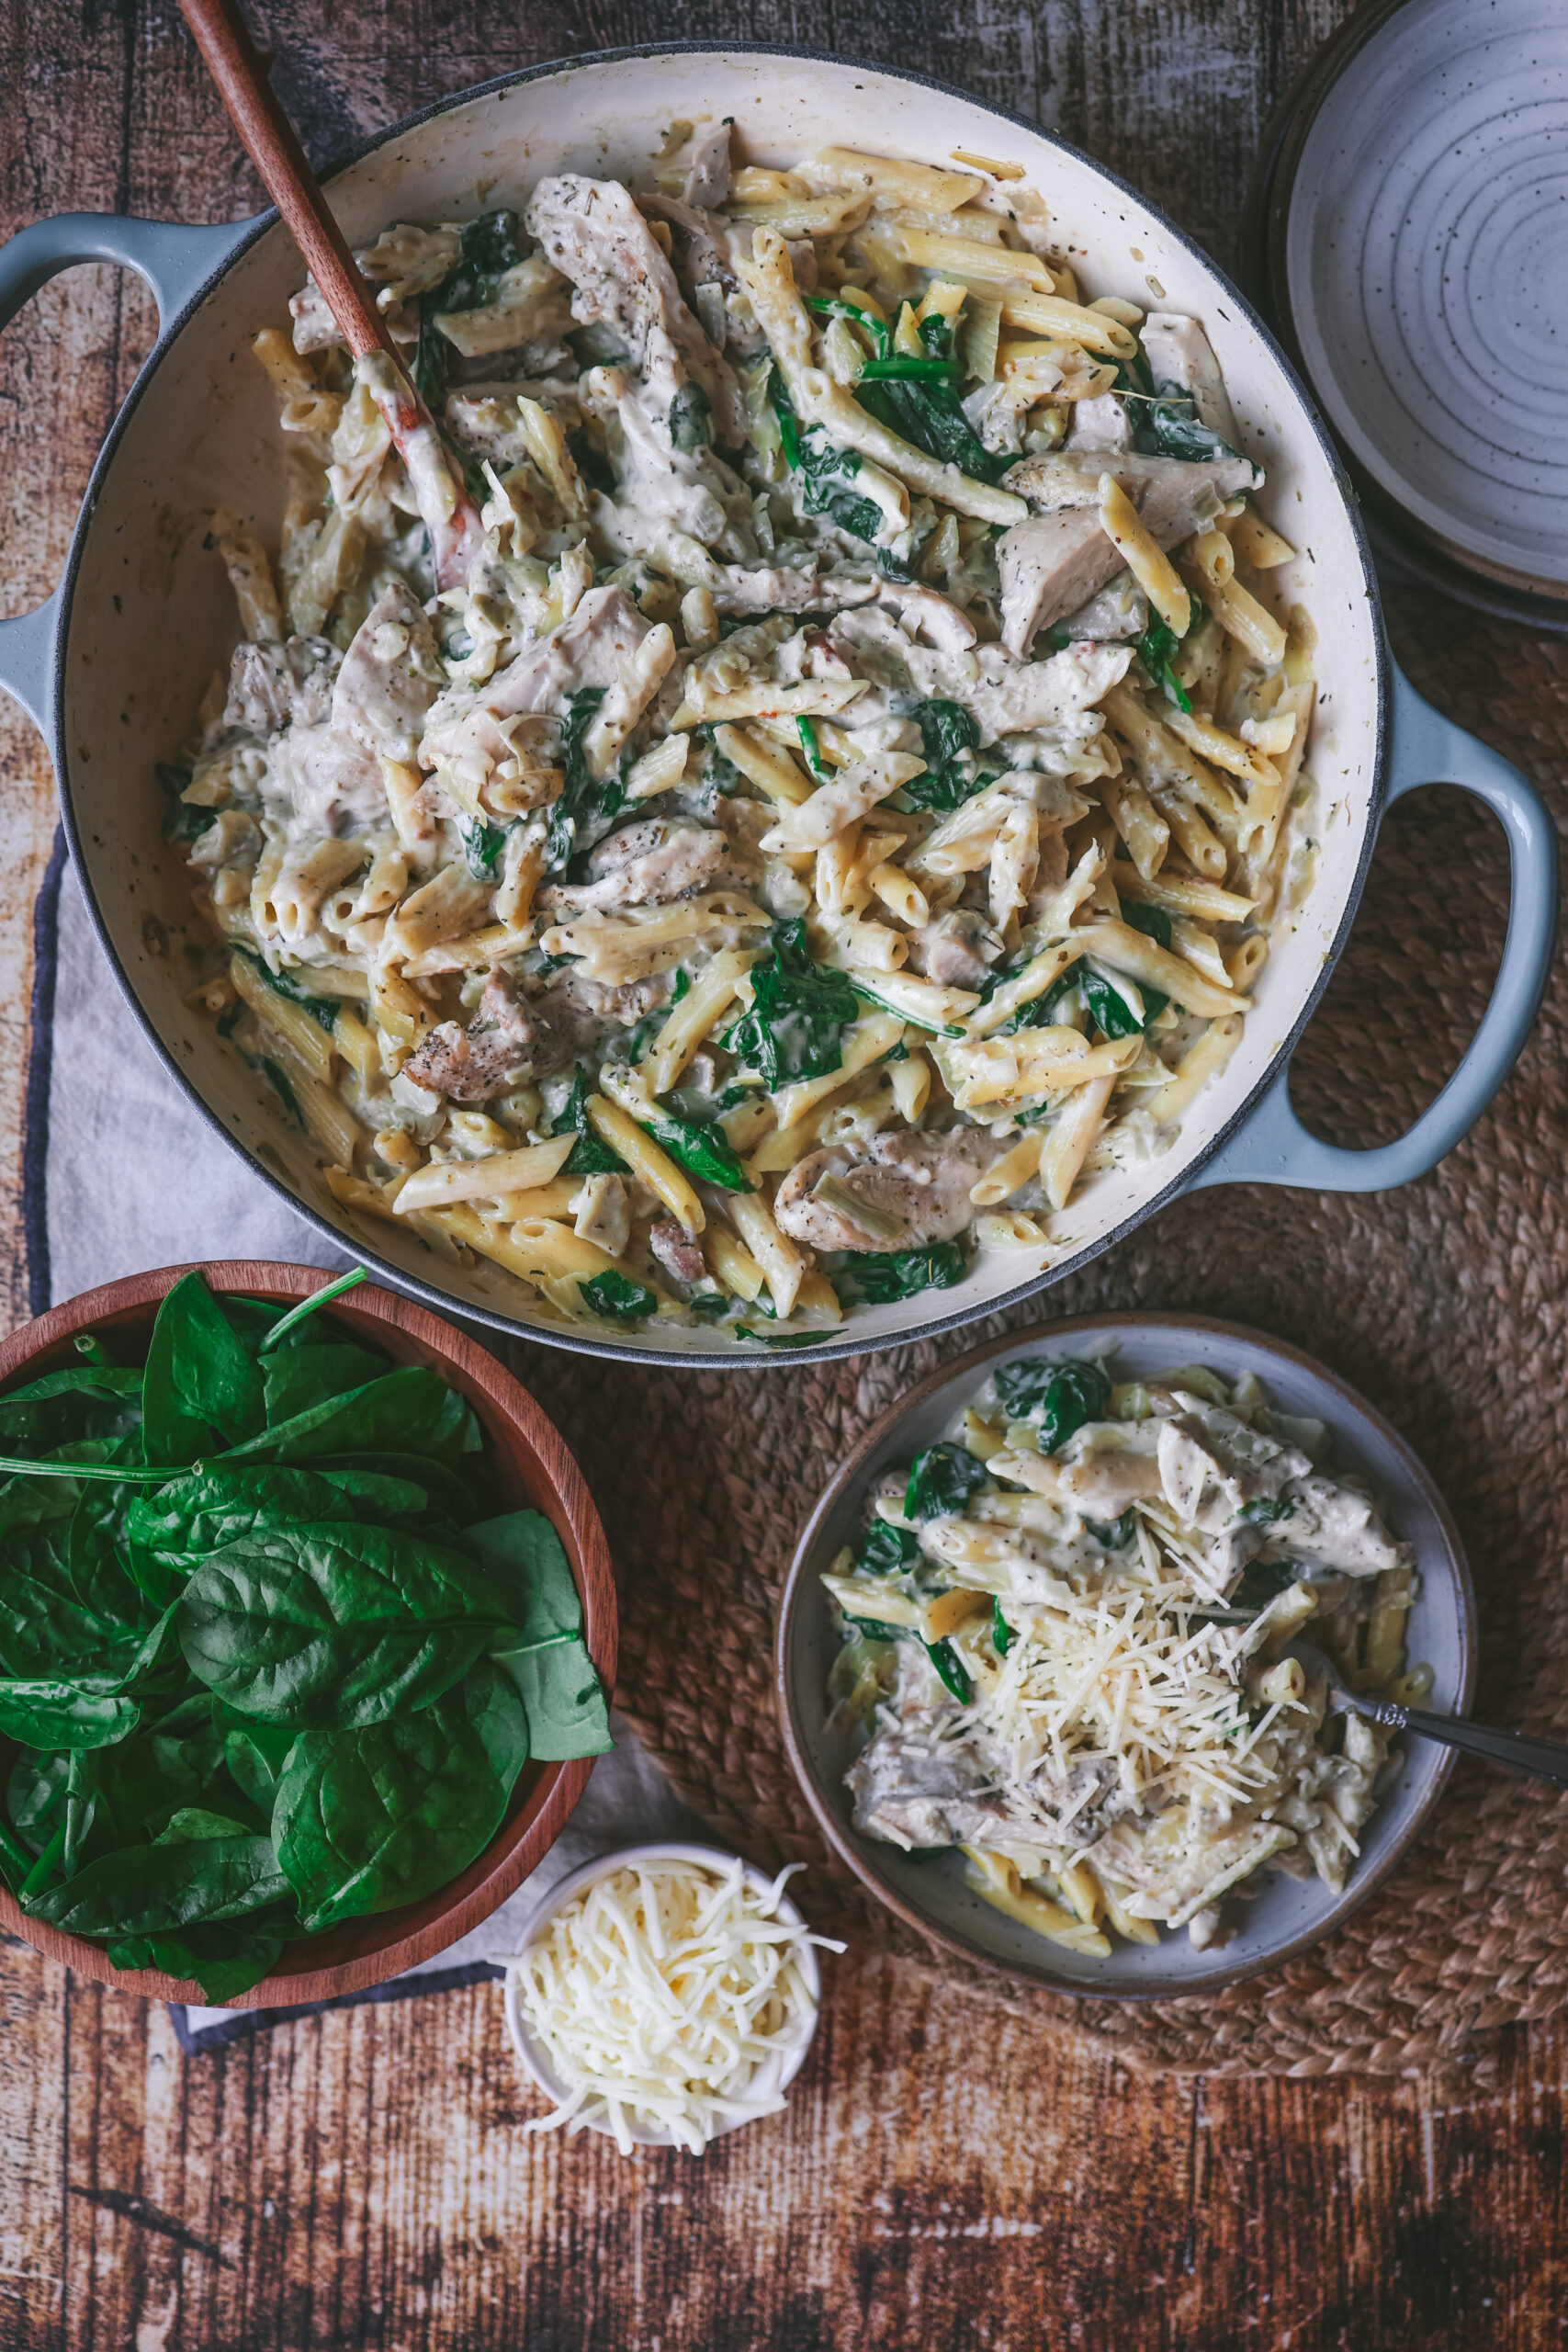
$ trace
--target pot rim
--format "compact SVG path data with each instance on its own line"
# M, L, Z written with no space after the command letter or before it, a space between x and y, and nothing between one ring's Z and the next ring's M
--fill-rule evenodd
M1028 118L935 77L849 55L818 53L797 44L759 41L675 40L626 45L520 68L436 100L351 148L323 175L323 186L393 141L479 98L576 71L667 56L772 56L877 74L976 107L1080 164L1147 212L1208 276L1261 340L1325 460L1351 532L1371 628L1376 716L1365 827L1339 921L1303 1002L1263 1073L1190 1162L1103 1234L1011 1288L964 1307L920 1318L873 1340L842 1325L811 1346L674 1350L540 1325L451 1294L398 1266L357 1235L351 1238L275 1173L230 1128L159 1034L115 951L91 877L67 776L64 653L75 588L100 491L129 424L185 325L241 258L279 221L276 207L258 214L161 332L111 426L94 465L60 582L52 645L49 732L62 822L91 923L130 1009L164 1064L207 1123L268 1187L336 1251L350 1250L385 1283L441 1316L457 1314L510 1337L605 1360L692 1371L749 1371L825 1363L935 1338L1015 1307L1085 1267L1175 1202L1245 1125L1288 1065L1344 953L1359 908L1387 799L1391 721L1391 657L1367 532L1343 458L1298 369L1255 305L1192 238L1121 175Z
M1096 1337L1122 1330L1167 1329L1174 1335L1202 1333L1235 1340L1304 1370L1328 1385L1345 1409L1336 1438L1367 1424L1402 1462L1422 1491L1452 1558L1461 1670L1456 1714L1468 1715L1479 1670L1477 1601L1465 1548L1453 1515L1430 1472L1405 1439L1360 1392L1320 1359L1252 1325L1175 1310L1127 1309L1066 1317L989 1340L931 1372L878 1415L824 1487L798 1539L780 1600L772 1665L775 1712L795 1776L823 1836L865 1891L925 1940L987 1974L1072 1999L1141 2003L1176 1997L1205 1998L1287 1964L1341 1928L1403 1861L1450 1781L1458 1751L1441 1749L1426 1791L1410 1818L1374 1863L1359 1869L1330 1914L1276 1950L1190 1986L1178 1981L1134 1988L1060 1982L1044 1961L1037 1967L1003 1961L928 1916L882 1879L830 1802L823 1776L798 1724L786 1643L823 1522L848 1487L862 1476L864 1460L897 1424L949 1383L975 1380L995 1358L1035 1340Z

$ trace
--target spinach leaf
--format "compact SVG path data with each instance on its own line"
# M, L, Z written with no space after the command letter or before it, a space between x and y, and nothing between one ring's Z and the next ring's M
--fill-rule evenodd
M321 1344L296 1346L264 1356L262 1363L266 1424L273 1428L320 1403L346 1395L389 1370L388 1359L378 1351L345 1341L329 1341Z
M869 309L849 298L809 294L803 297L806 307L818 316L826 318L842 317L864 330L873 342L877 357L886 359L892 353L892 331L886 322L873 314Z
M333 1032L341 1007L337 1000L308 991L287 967L274 970L262 956L246 948L235 947L232 952L242 956L253 968L258 979L274 993L309 1013L320 1027L329 1035Z
M894 1574L914 1565L919 1559L919 1544L912 1531L893 1526L878 1516L873 1519L863 1540L855 1563L857 1572L877 1576Z
M228 1296L225 1310L242 1340L248 1345L259 1319L262 1329L254 1351L260 1358L288 1340L290 1347L301 1344L299 1327L334 1300L368 1279L367 1269L359 1265L319 1288L273 1320L270 1308L260 1302Z
M1279 1498L1258 1497L1242 1505L1235 1517L1239 1521L1252 1525L1268 1526L1287 1520L1294 1514L1296 1505L1294 1498L1282 1497Z
M69 1572L67 1550L69 1521L55 1521L13 1529L0 1550L0 1668L9 1677L31 1678L77 1672L96 1664L106 1650L127 1638L128 1627L102 1617L82 1602Z
M1135 901L1126 901L1122 906L1122 920L1130 927L1151 938L1168 952L1172 947L1173 931L1170 916L1158 907ZM1149 991L1145 991L1146 1002Z
M1190 461L1203 461L1235 458L1241 454L1200 420L1192 395L1174 382L1163 381L1155 386L1156 397L1146 404L1147 429L1159 454Z
M273 1527L231 1544L195 1570L178 1604L178 1634L186 1662L196 1678L241 1714L303 1728L359 1728L430 1702L459 1680L501 1627L502 1616L478 1597L473 1565L465 1555L408 1534L333 1522Z
M959 394L959 368L908 358L901 365L897 355L887 359L869 363L853 390L858 405L893 432L942 464L953 464L973 480L996 482L1015 460L1010 454L987 451L964 414Z
M919 1454L911 1464L904 1504L904 1516L919 1526L942 1515L961 1512L970 1497L987 1481L985 1464L960 1444L943 1440Z
M973 1687L966 1670L949 1639L943 1638L935 1643L924 1643L928 1657L944 1686L961 1704L969 1705L973 1697Z
M142 1379L140 1370L83 1366L49 1374L0 1397L0 1451L39 1457L74 1441L121 1437L140 1421Z
M329 1399L227 1450L221 1458L228 1464L248 1459L294 1463L313 1462L322 1455L426 1453L454 1470L467 1454L479 1451L483 1441L470 1407L427 1366L403 1366L337 1398Z
M467 1530L463 1542L474 1549L491 1578L497 1600L512 1619L521 1638L491 1656L517 1689L527 1717L530 1753L545 1761L596 1754L611 1747L604 1695L582 1640L581 1602L563 1546L550 1523L536 1512L515 1512Z
M513 1785L528 1754L528 1729L522 1702L509 1679L487 1661L479 1662L458 1689L421 1712L356 1731L306 1733L295 1743L281 1778L272 1820L277 1857L298 1898L302 1927L312 1933L346 1918L383 1912L431 1894L458 1874L480 1853L501 1826Z
M798 1079L825 1076L840 1066L842 1031L855 1020L859 1010L855 992L845 973L816 965L809 954L803 917L773 925L768 956L750 967L753 1006L728 1032L728 1047L741 1062L758 1069L770 1091Z
M1037 1424L1039 1451L1047 1454L1059 1449L1082 1425L1105 1417L1112 1385L1101 1365L1089 1358L1061 1361L1023 1358L1000 1367L996 1376L997 1396L1011 1419L1030 1419Z
M72 1751L93 1749L118 1744L135 1729L141 1713L138 1701L112 1690L91 1688L93 1681L113 1678L10 1678L0 1681L0 1736L31 1747Z
M467 1456L460 1476L429 1456L371 1452L313 1456L310 1468L378 1520L440 1516L459 1526L490 1506L491 1476L481 1457ZM423 1492L423 1509L394 1498L398 1490Z
M1102 1522L1086 1517L1082 1523L1098 1544L1107 1550L1115 1551L1126 1549L1134 1541L1136 1530L1136 1513L1130 1506L1112 1522Z
M583 741L605 695L603 687L581 687L569 696L559 734L564 780L562 789L550 809L545 860L546 871L559 870L575 855L592 847L608 833L626 797L618 767L603 779L592 776L587 764Z
M164 761L153 763L157 779L169 799L162 829L164 840L182 847L194 842L209 827L218 812L212 808L185 802L182 796L192 781L192 769Z
M608 1272L579 1284L579 1295L590 1312L605 1319L637 1322L645 1320L658 1311L658 1296L645 1285L614 1272Z
M247 1438L264 1425L265 1407L261 1375L198 1272L194 1271L171 1287L159 1306L142 1376L143 1441L151 1462L183 1465Z
M453 352L434 322L438 314L488 307L495 300L502 275L521 261L514 212L502 209L463 225L458 259L446 277L419 299L419 333L411 373L418 390L434 416L441 413Z
M67 1751L40 1752L24 1746L13 1765L7 1782L6 1804L12 1823L34 1855L41 1850L50 1835L52 1818L65 1802L72 1758Z
M574 1126L580 1137L565 1163L563 1173L572 1175L626 1172L625 1160L591 1127L586 1108L589 1087L585 1065L579 1063L575 1069L571 1090L550 1132L557 1134Z
M459 814L457 821L467 871L477 881L498 881L501 877L499 862L511 826L496 826L482 820Z
M844 1624L868 1640L889 1643L911 1637L909 1629L893 1625L883 1621L846 1614L843 1619Z
M960 763L961 755L978 751L980 729L973 716L959 704L949 699L929 698L898 707L902 715L915 718L920 730L927 773L900 788L909 807L945 812L952 811L996 779L992 774L967 774Z
M1077 985L1081 988L1087 1008L1099 1031L1109 1039L1138 1034L1143 1026L1123 996L1106 978L1085 962L1077 967ZM1166 1000L1156 991L1149 992L1158 1001L1150 1008L1145 998L1145 1011L1148 1018L1162 1008Z
M271 1906L254 1919L194 1923L181 1932L126 1939L108 1946L112 1964L124 1969L153 1968L177 1979L196 1981L209 2004L224 2004L250 1988L272 1973L281 1956L288 1933L298 1931L291 1905Z
M1144 634L1135 640L1136 653L1152 682L1162 689L1168 699L1184 713L1191 711L1190 698L1172 668L1172 659L1181 641L1165 622L1153 616Z
M154 1493L139 1495L126 1516L129 1539L169 1572L186 1575L208 1555L270 1524L291 1521L325 1521L355 1518L355 1501L335 1482L310 1471L260 1465L236 1468L210 1467L175 1480Z
M203 1838L189 1842L128 1847L86 1863L70 1882L28 1902L30 1914L73 1935L118 1938L153 1935L200 1922L236 1919L286 1899L290 1892L269 1836Z
M66 1563L72 1584L83 1605L106 1623L128 1632L146 1623L149 1600L160 1608L167 1596L161 1592L162 1577L142 1586L128 1539L129 1515L148 1489L140 1482L111 1483L96 1479L85 1481L66 1536ZM129 1469L141 1467L140 1433L132 1431L113 1449L110 1462L124 1462Z
M689 455L713 445L713 426L710 402L702 386L694 381L688 381L678 389L671 404L668 422L671 443L676 450Z
M999 1598L993 1596L991 1632L992 1644L998 1657L1005 1658L1011 1647L1012 1634L1003 1612Z
M298 1734L292 1726L269 1724L243 1716L217 1699L211 1701L212 1724L221 1736L223 1762L236 1784L270 1822L277 1783Z
M718 1128L693 1124L654 1103L650 1115L638 1114L639 1123L680 1166L703 1180L731 1193L746 1193L756 1189L743 1164Z
M839 1270L829 1278L842 1304L886 1303L912 1296L932 1287L947 1288L963 1282L968 1269L962 1248L954 1241L893 1252L857 1251L845 1253Z
M778 420L782 449L790 470L803 475L803 505L807 514L824 514L851 536L874 545L884 524L883 513L874 500L858 495L853 486L862 463L859 452L837 447L821 425L812 424L803 430L780 372L776 368L770 371L768 392Z

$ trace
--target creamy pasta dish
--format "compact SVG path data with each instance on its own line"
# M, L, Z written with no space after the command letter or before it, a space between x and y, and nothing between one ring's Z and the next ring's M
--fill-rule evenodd
M773 1345L807 1344L855 1307L960 1282L979 1250L1053 1251L1074 1189L1168 1148L1183 1113L1234 1052L1289 879L1314 695L1312 625L1269 591L1293 551L1270 525L1201 321L1096 292L1019 167L964 154L923 163L829 148L781 171L745 162L724 124L674 124L643 186L562 174L473 220L390 225L356 258L434 426L393 439L400 379L385 354L355 363L311 282L254 345L279 395L285 508L276 548L221 511L210 532L237 594L243 640L209 691L190 750L163 775L213 945L198 998L310 1134L329 1191L348 1212L403 1223L447 1259L496 1261L544 1318L627 1329L664 1317Z
M880 1484L862 1538L823 1578L842 1617L844 1642L829 1679L837 1717L864 1740L846 1776L858 1830L915 1854L961 1849L971 1883L988 1903L1057 1945L1103 1958L1112 1933L1143 1944L1182 1926L1199 1949L1230 1939L1225 1898L1256 1894L1264 1866L1342 1890L1382 1782L1391 1734L1352 1713L1328 1713L1326 1678L1309 1676L1286 1645L1303 1631L1354 1691L1415 1702L1430 1687L1428 1668L1404 1668L1404 1624L1417 1589L1414 1557L1354 1477L1327 1475L1325 1425L1278 1412L1251 1374L1230 1385L1201 1366L1145 1381L1116 1382L1109 1362L1027 1357L1000 1366L954 1431Z

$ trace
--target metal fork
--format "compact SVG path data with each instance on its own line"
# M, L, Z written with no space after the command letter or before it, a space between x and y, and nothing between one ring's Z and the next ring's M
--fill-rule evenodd
M1289 1645L1284 1655L1297 1660L1309 1679L1326 1679L1329 1707L1339 1712L1352 1712L1390 1729L1408 1731L1486 1760L1568 1788L1568 1743L1485 1725L1415 1708L1386 1699L1377 1699L1350 1691L1330 1659L1312 1644L1297 1638Z

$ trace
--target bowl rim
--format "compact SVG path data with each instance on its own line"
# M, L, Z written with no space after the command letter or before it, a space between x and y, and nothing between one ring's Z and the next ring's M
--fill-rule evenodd
M517 1963L569 1900L613 1871L645 1861L674 1859L724 1871L739 1861L747 1886L760 1890L771 1889L778 1878L732 1850L702 1841L650 1840L610 1849L573 1869L544 1897L530 1917L516 1952L504 1960L503 2006L509 2034L521 2064L540 2091L558 2105L565 2094L540 2054L537 2041L523 2019L517 1984ZM781 2064L776 2087L781 2095L788 2089L807 2060L820 2021L821 1983L816 1946L808 1941L801 1944L796 1959L812 1997L812 2010ZM670 2130L648 2132L634 2122L627 2126L637 2144L665 2147L679 2145ZM786 1889L780 1889L777 1915L808 1932L810 1926ZM721 2138L760 2118L737 2117L718 2126L709 2138ZM595 2119L583 2127L604 2136L614 2137L610 2125Z
M587 1784L594 1758L536 1760L537 1776L479 1856L443 1890L378 1917L390 1924L424 1911L425 1919L347 1959L298 1971L282 1968L227 2002L211 2002L197 1984L152 1970L117 1970L100 1945L28 1917L7 1887L0 1884L0 1928L85 1977L147 1998L242 2010L310 2006L361 1993L433 1957L478 1927L510 1895L554 1844ZM607 1538L582 1473L555 1424L519 1380L473 1339L417 1304L369 1280L337 1297L321 1314L390 1328L461 1387L493 1441L495 1424L506 1427L534 1458L558 1513L582 1606L584 1640L607 1694L614 1690L618 1649L617 1601ZM209 1261L156 1269L100 1285L43 1313L0 1340L0 1393L42 1356L88 1328L151 1307L186 1272L200 1272L214 1291L288 1304L311 1295L338 1278L332 1271L276 1261ZM308 1951L312 1939L299 1939L283 1955Z
M866 58L781 41L678 40L603 48L513 70L435 99L346 149L321 175L324 186L400 137L479 99L567 74L670 56L761 56L878 75L978 108L1084 168L1155 218L1163 232L1205 272L1262 343L1325 461L1350 534L1370 623L1376 707L1365 828L1337 924L1314 978L1262 1076L1186 1166L1105 1232L1007 1291L908 1324L874 1340L842 1324L808 1346L668 1349L536 1323L479 1302L457 1301L425 1276L398 1268L360 1231L345 1233L236 1136L164 1039L124 970L99 905L70 786L65 719L66 640L89 528L107 474L132 417L180 333L235 266L279 220L272 206L254 216L159 335L105 438L93 468L61 577L51 651L53 672L44 731L53 761L62 820L90 922L129 1008L167 1070L208 1124L276 1195L336 1250L352 1249L373 1266L379 1280L441 1316L457 1313L513 1338L609 1361L695 1372L784 1370L874 1352L963 1329L1022 1304L1088 1265L1172 1204L1245 1125L1280 1079L1325 993L1355 925L1386 804L1392 718L1392 663L1371 547L1350 475L1301 371L1257 305L1186 232L1121 174L1037 121L937 77Z
M879 1876L836 1810L799 1720L788 1640L811 1572L820 1528L845 1491L862 1476L864 1460L900 1422L946 1386L974 1384L994 1360L1036 1342L1146 1331L1210 1335L1236 1341L1309 1373L1331 1388L1345 1415L1334 1432L1352 1445L1356 1423L1367 1425L1399 1459L1432 1510L1451 1557L1461 1669L1456 1714L1469 1713L1478 1669L1475 1592L1466 1554L1454 1517L1431 1475L1405 1439L1367 1398L1318 1358L1251 1325L1174 1310L1118 1309L1055 1320L993 1338L932 1371L886 1408L858 1440L819 1495L797 1542L780 1601L773 1659L775 1709L791 1766L824 1838L866 1891L925 1940L960 1961L1014 1984L1081 2000L1144 2001L1215 1996L1229 1986L1283 1967L1340 1928L1392 1874L1433 1811L1455 1767L1455 1750L1439 1750L1426 1790L1408 1819L1373 1862L1358 1870L1329 1914L1276 1948L1190 1984L1180 1978L1132 1988L1063 1981L1044 1960L1037 1966L1000 1960L960 1931L935 1921Z

